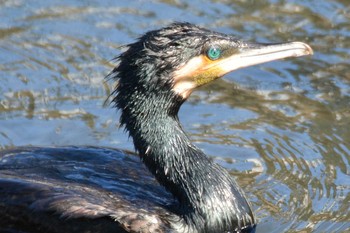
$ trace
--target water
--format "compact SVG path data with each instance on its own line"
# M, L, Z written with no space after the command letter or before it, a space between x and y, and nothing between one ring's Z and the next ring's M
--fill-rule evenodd
M118 112L103 105L112 85L104 82L104 77L113 67L111 60L120 52L119 46L130 42L145 31L163 26L173 21L188 21L215 30L262 42L301 41L309 43L315 51L314 56L274 62L236 71L198 90L181 109L180 118L185 128L196 144L233 174L247 193L256 213L259 223L257 232L350 232L350 226L350 68L350 6L346 0L285 1L281 0L251 1L182 1L178 0L158 1L113 1L109 0L99 1L48 1L4 0L0 4L0 148L27 145L96 145L122 148L132 150L132 143L118 126Z

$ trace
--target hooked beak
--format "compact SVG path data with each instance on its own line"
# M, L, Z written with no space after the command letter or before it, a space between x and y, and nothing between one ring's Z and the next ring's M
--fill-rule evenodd
M214 61L209 59L203 54L193 58L182 67L175 72L173 80L174 84L173 90L185 99L189 97L189 96L195 88L221 77L224 75L237 69L263 63L290 57L297 57L307 55L312 55L313 51L311 47L305 43L301 42L289 42L291 43L268 44L248 43L244 43L232 54L226 57Z
M313 51L311 47L305 43L301 42L289 42L291 43L269 44L246 44L242 46L238 53L234 54L231 56L221 60L216 64L211 64L214 66L219 66L222 71L221 76L225 74L238 69L241 68L272 61L290 57L296 57L308 55L312 55Z

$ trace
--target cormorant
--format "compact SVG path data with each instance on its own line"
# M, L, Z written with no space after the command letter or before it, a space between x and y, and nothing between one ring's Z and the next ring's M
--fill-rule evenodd
M162 29L147 32L135 42L128 45L126 51L117 57L119 63L108 76L118 82L112 96L114 105L121 113L120 121L132 138L137 152L142 161L132 154L111 148L87 147L19 147L0 151L0 228L1 232L171 232L208 233L255 232L256 221L250 205L241 189L227 171L215 163L193 144L187 134L183 130L177 115L180 107L195 88L212 81L236 69L274 60L312 54L312 50L307 44L300 42L273 44L263 44L246 42L229 35L215 32L187 23L174 23Z

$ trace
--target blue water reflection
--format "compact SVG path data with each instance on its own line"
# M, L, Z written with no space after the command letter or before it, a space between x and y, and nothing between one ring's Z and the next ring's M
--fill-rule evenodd
M111 92L112 84L103 80L113 66L111 59L121 51L120 46L131 42L145 31L163 26L174 21L188 21L215 30L262 42L303 41L311 44L315 51L314 57L284 60L237 71L195 92L181 110L180 119L196 144L232 173L247 193L259 220L258 232L350 232L349 198L350 194L350 72L348 67L350 59L350 8L347 1L305 1L297 0L288 2L280 0L258 1L160 1L107 1L31 1L17 0L0 2L0 148L25 145L89 145L115 147L133 150L132 143L118 126L118 113L104 104L106 97Z

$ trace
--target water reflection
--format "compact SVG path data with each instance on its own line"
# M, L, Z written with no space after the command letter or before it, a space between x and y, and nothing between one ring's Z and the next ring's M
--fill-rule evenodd
M347 1L299 1L287 2L282 0L258 1L114 1L38 1L29 4L25 1L1 1L0 45L0 148L24 145L65 145L70 144L110 146L128 149L134 149L122 130L118 130L115 110L103 107L104 100L110 91L111 85L103 82L103 78L113 66L111 59L118 54L120 45L130 42L144 31L164 25L174 20L187 21L200 24L213 29L264 42L274 42L298 40L310 43L316 52L312 58L302 58L276 62L238 71L196 92L182 110L180 116L184 126L197 144L235 175L249 195L260 222L258 232L345 232L350 229L350 187L349 183L350 151L350 72L348 68L350 57L350 8Z

